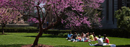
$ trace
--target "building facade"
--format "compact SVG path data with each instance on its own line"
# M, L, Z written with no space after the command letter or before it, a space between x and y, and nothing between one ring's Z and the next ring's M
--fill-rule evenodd
M117 21L114 15L114 12L117 10L121 9L122 6L125 6L130 7L130 0L105 0L103 4L102 5L103 9L102 10L103 19L101 23L102 23L103 27L101 28L106 29L117 28L117 22L116 24Z

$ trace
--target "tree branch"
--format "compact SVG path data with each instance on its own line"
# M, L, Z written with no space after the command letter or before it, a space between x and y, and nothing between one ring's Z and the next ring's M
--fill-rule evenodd
M39 7L42 13L42 20L41 24L43 24L45 19L44 14L46 13L43 12L41 7Z
M37 19L38 21L38 17L31 15L23 15L26 16L30 16Z
M70 7L66 8L65 10L71 11L80 16L81 16L76 10L72 10L72 8Z
M41 22L42 23L41 21L39 9L39 6L35 7L37 8L38 18L39 23L39 27L43 27L42 26Z
M76 10L73 10L71 11L80 16L81 16Z
M58 20L54 23L53 23L47 27L42 30L46 30L50 28L54 25L56 25L60 20L61 22L61 16L57 16L59 15L55 12L57 19Z
M42 23L43 25L46 15L47 17L48 12L46 11L45 10L46 13L43 12L41 7L39 7L41 10L43 16L42 19ZM45 15L44 16L44 14L45 14Z

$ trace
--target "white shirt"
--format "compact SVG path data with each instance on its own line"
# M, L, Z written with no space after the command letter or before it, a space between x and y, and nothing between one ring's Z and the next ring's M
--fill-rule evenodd
M102 38L98 38L97 40L99 45L103 45L103 39Z

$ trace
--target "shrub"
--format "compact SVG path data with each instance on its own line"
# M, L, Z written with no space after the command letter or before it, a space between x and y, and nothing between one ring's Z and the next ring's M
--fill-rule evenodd
M130 38L130 31L127 31L129 30L118 28L120 29L91 29L87 31L83 31L85 33L90 32L95 32L95 35L102 35L103 37L103 34L107 34L107 36L116 37L121 37ZM81 31L72 31L72 33L77 32L79 34L81 34L83 32Z
M130 8L128 7L124 7L126 6L123 7L120 9L116 11L115 12L115 16L117 19L117 24L119 28L123 28L129 30L130 26Z
M130 38L130 31L123 29L92 29L88 31L91 32L95 32L95 35L99 35L100 33L100 35L107 34L107 36L118 37L123 37ZM36 28L38 27L5 27L5 32L36 32L40 30ZM69 32L73 32L71 33L77 32L79 34L83 33L81 32L83 31L79 31L65 30L60 30L56 29L58 30L54 29L50 29L46 31L42 31L46 34L51 34L65 37L67 36ZM2 29L0 26L0 31L2 31ZM85 31L84 33L86 33Z
M70 30L57 30L51 29L44 32L44 33L48 34L59 35L61 32L61 34L64 33L68 33L72 31ZM62 36L63 36L63 35L62 34Z
M4 30L6 32L38 32L36 31L40 30L35 27L5 27ZM0 26L0 31L2 31L2 28Z
M63 36L66 37L67 37L68 33L64 33Z
M130 32L124 29L92 29L94 30L90 30L90 32L95 32L96 35L98 35L101 34L99 35L107 34L107 36L118 37L127 37L128 38L130 34Z
M64 33L59 33L58 36L63 36Z

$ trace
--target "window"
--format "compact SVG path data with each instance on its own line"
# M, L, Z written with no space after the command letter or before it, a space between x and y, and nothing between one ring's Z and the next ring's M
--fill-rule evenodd
M130 2L130 0L127 0L127 2Z
M126 2L126 6L129 7L130 7L130 0L127 0Z

